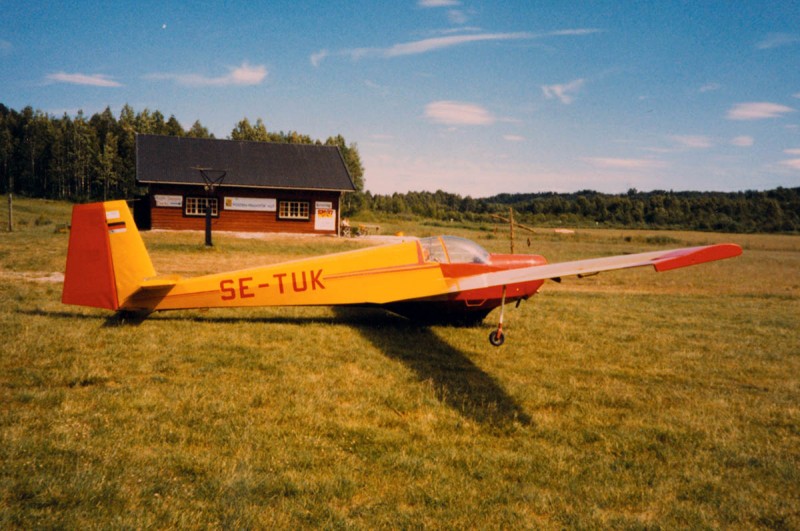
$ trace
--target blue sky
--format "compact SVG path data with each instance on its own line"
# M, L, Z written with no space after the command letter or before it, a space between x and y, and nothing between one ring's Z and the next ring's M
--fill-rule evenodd
M28 105L54 115L99 112L109 105L116 116L126 102L139 112L145 108L175 115L187 129L197 119L219 138L226 138L239 120L262 118L269 130L294 130L322 139L338 133L358 145L365 168L366 188L375 193L438 190L479 197L505 192L666 190L742 190L800 186L800 2L727 1L569 2L438 0L319 2L292 1L246 2L199 1L25 2L0 0L0 103L18 110Z

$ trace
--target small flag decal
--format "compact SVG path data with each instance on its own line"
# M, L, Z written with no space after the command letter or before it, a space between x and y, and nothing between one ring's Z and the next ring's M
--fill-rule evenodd
M120 221L114 222L108 224L109 233L112 234L126 232L127 229L124 221Z

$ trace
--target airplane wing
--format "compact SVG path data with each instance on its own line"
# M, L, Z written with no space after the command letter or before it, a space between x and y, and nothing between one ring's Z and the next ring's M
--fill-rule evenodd
M460 279L451 291L459 291L476 289L576 275L589 275L605 271L647 266L652 266L659 272L737 256L743 253L740 246L733 244L719 244L713 245L598 258L520 268L476 275Z

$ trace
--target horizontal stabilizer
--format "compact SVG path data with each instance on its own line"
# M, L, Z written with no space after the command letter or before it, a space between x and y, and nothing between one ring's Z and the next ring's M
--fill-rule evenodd
M183 278L179 275L163 275L156 277L150 278L143 281L139 284L139 289L144 290L159 290L171 287L178 283Z

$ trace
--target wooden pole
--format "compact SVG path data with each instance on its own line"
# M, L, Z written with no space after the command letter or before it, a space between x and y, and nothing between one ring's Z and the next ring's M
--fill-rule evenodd
M530 232L536 234L536 230L532 228L522 224L514 221L514 223L515 227L520 228L522 229ZM504 217L494 214L490 214L490 216L497 219L507 223L511 221L510 220Z
M13 213L12 215L13 203L12 194L9 190L7 201L8 199L8 232L13 232Z
M514 254L515 250L514 243L514 228L513 209L509 206L509 212L510 234L510 246L511 254Z

